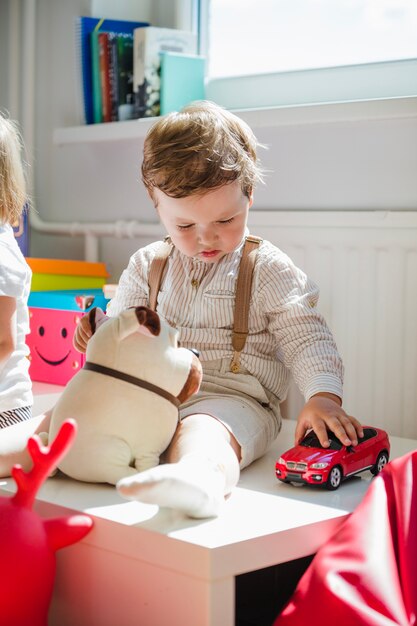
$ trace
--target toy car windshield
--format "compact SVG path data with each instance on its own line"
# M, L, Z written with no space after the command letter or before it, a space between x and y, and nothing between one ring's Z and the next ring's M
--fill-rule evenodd
M328 432L329 440L331 445L324 449L316 435L312 430L304 438L299 445L310 448L317 448L329 450L329 449L334 450L339 450L343 447L341 443L333 432Z

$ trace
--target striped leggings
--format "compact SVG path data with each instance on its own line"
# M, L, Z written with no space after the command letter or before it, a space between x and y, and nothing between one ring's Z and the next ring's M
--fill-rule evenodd
M14 424L30 419L32 416L32 407L30 406L23 407L14 409L0 413L0 429L5 428Z

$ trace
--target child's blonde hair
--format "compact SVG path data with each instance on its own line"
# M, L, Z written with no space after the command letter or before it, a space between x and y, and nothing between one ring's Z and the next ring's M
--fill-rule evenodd
M26 184L21 157L21 150L23 145L17 125L15 122L7 118L0 111L0 223L6 223L13 224L17 222L22 212L27 199L26 190Z
M237 180L240 184L243 193L249 198L256 183L262 180L262 171L257 158L257 139L248 125L238 117L217 104L207 101L198 101L186 106L179 112L174 112L162 117L150 129L145 139L144 145L142 169L142 179L152 198L153 189L157 188L169 196L179 198L200 194Z

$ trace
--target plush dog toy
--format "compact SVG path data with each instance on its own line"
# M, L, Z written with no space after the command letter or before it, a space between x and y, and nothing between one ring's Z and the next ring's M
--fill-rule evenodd
M107 318L100 309L93 309L88 313L93 334L87 346L85 366L69 382L52 413L49 437L53 440L63 421L72 416L78 424L78 435L73 447L59 465L59 469L69 476L82 481L116 483L123 478L157 465L160 456L170 442L178 424L178 406L198 390L202 376L201 364L191 350L178 347L176 330L160 319L158 314L149 308L141 306L129 309L114 318Z

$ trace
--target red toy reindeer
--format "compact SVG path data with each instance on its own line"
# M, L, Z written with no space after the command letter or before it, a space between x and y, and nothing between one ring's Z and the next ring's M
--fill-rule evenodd
M33 469L26 473L17 464L12 471L12 475L17 485L17 491L13 497L0 497L0 621L3 626L46 626L48 611L53 589L56 565L55 552L59 549L72 544L83 538L91 530L93 523L91 518L85 515L75 515L62 518L45 520L32 510L37 491L56 466L71 444L76 434L76 423L72 420L66 420L50 447L43 447L39 438L35 435L28 441L28 449L33 461Z

